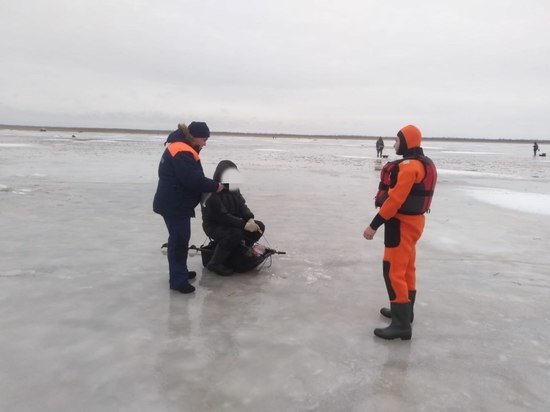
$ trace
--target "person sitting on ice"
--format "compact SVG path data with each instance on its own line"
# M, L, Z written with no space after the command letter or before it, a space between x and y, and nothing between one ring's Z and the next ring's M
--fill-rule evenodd
M260 221L254 219L254 215L247 206L246 202L239 189L240 174L235 163L229 160L223 160L218 164L212 179L219 182L229 189L222 192L205 194L201 203L203 226L206 235L217 243L212 257L206 268L221 276L228 276L232 274L233 270L224 265L232 252L242 245L250 246L259 240L265 230L265 225Z

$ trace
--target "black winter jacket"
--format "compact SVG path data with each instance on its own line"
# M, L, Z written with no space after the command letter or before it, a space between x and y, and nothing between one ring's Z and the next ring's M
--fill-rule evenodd
M198 205L202 192L215 192L219 186L217 182L205 177L197 151L189 144L182 131L178 129L170 134L165 144L168 144L161 158L158 170L159 180L153 203L153 211L166 217L195 217L194 209ZM175 144L171 151L170 144Z
M244 226L249 219L254 218L254 215L247 206L244 198L239 190L232 191L228 190L224 190L220 192L209 194L203 203L201 208L203 221L203 229L208 235L214 227L227 227L244 228ZM235 164L227 159L219 163L214 174L214 180L221 181L221 177L224 171L229 168L236 168Z

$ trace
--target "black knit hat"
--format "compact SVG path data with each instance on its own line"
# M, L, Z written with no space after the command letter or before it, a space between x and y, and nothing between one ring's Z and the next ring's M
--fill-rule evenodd
M189 124L188 129L188 130L193 137L200 138L209 138L210 136L210 132L208 127L206 123L204 122L196 122L194 121Z

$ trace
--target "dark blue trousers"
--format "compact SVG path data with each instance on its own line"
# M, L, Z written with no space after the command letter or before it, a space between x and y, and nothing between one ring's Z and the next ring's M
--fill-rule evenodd
M180 288L188 283L188 272L187 265L188 247L191 233L190 222L191 217L169 217L163 216L166 225L169 233L167 252L169 267L169 280L170 288L176 289Z

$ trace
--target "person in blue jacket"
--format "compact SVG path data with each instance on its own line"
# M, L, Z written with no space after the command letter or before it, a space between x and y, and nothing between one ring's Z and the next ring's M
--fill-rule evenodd
M225 188L222 184L204 176L199 154L210 136L208 125L203 122L191 122L187 128L184 124L178 124L178 129L170 133L165 143L166 148L161 158L158 170L159 180L153 203L153 210L163 217L169 234L167 252L169 267L169 285L171 289L184 293L193 293L195 289L188 280L196 277L196 273L188 271L187 264L188 246L191 233L190 218L195 216L195 208L199 202L203 192L219 192Z

